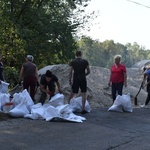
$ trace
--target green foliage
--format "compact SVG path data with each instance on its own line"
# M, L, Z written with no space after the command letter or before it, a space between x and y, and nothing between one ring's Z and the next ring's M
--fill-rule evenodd
M85 58L89 60L90 65L94 66L98 66L103 67L110 68L114 60L113 59L116 54L118 54L122 55L122 63L126 65L128 67L130 67L136 63L141 60L146 60L150 59L150 57L149 50L145 50L144 48L139 46L136 42L132 44L129 43L125 45L123 45L119 43L114 43L114 41L112 40L107 40L103 42L101 42L93 40L89 37L82 37L82 38L79 42L78 40L79 48L79 49L83 51L83 54Z
M77 45L76 41L74 37L79 27L84 26L83 24L87 22L89 18L84 15L82 17L86 19L79 19L78 15L82 16L84 9L87 5L89 0L65 0L67 1L59 0L16 0L0 0L0 24L1 22L0 31L0 52L3 57L3 62L6 67L11 67L5 72L7 77L9 72L12 76L12 72L7 71L14 66L16 71L19 71L22 65L27 54L30 54L34 56L34 61L37 65L39 69L45 66L53 64L67 63L74 57L74 53L77 49ZM82 9L78 9L82 6ZM9 76L8 79L11 83L12 81L9 80Z
M14 86L18 84L18 80L19 74L17 70L16 71L15 67L11 67L7 66L6 68L5 66L4 72L4 76L7 83L8 81L9 85L10 83L9 88L13 88Z

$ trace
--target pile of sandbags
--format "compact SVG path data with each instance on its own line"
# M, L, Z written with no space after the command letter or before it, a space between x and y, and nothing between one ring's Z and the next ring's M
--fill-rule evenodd
M10 94L2 94L5 99L5 101L3 101L2 108L4 108L6 101L7 103L9 102L13 104L11 107L8 107L7 105L7 111L4 112L7 113L11 116L14 117L21 117L33 119L42 119L48 121L50 121L54 119L55 118L64 120L68 121L79 122L83 122L83 120L86 120L85 117L79 116L74 114L74 112L81 112L81 107L82 99L81 97L71 100L71 103L69 104L64 104L64 95L59 93L58 93L49 100L48 103L47 103L43 105L40 103L34 104L27 90L26 89L21 92L13 94L13 98L10 102L9 95ZM87 112L90 112L91 110L89 103L86 100L86 107Z

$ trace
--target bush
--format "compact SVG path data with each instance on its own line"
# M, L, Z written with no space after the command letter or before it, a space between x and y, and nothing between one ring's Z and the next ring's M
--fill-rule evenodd
M19 74L17 70L13 67L6 66L4 69L4 78L6 82L10 84L9 87L9 89L11 89L18 84L19 80L18 82L19 76Z

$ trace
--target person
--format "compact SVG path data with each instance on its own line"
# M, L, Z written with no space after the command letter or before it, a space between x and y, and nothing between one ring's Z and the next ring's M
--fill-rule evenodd
M30 95L33 101L35 101L34 98L35 94L35 90L38 80L38 67L33 62L34 57L31 55L27 55L26 60L26 61L22 66L20 72L19 81L19 85L21 85L21 81L23 80L23 89L27 89L29 91L29 87L30 89Z
M85 59L82 58L82 53L81 51L77 51L76 54L76 58L72 61L71 61L70 65L69 80L70 86L71 84L72 90L70 94L69 101L70 104L70 100L78 93L80 87L82 99L82 108L81 113L87 113L85 109L86 96L87 88L87 82L86 77L89 73L90 74L89 62ZM72 74L73 76L73 84L72 81Z
M147 97L144 105L141 105L141 107L143 107L147 108L147 106L150 100L150 66L146 66L148 67L144 67L143 70L143 77L144 75L143 81L143 85L142 86L144 86L146 80L147 83L146 84ZM145 87L143 87L143 88L144 88Z
M62 92L60 86L60 84L56 75L55 75L49 70L47 70L46 73L41 76L40 83L40 89L42 93L41 94L39 102L43 104L42 105L44 104L48 94L49 96L50 94L50 100L55 94L56 85L59 93L60 93ZM48 86L48 90L47 88Z
M114 102L116 98L116 94L118 93L118 95L122 95L123 87L124 85L126 88L127 84L127 76L126 69L125 65L121 64L121 57L122 59L121 55L115 55L114 58L115 63L111 66L110 75L110 79L108 85L109 86L111 86L111 89L113 101Z
M4 81L3 71L4 67L2 60L2 56L0 56L0 81Z

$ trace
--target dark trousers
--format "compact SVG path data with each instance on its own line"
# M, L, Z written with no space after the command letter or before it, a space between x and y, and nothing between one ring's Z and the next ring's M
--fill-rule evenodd
M28 77L24 79L23 82L23 89L27 89L29 91L29 87L30 88L30 92L29 92L30 94L30 96L34 102L35 91L36 83L37 81L35 77Z
M150 84L148 84L147 87L147 94L148 92L145 104L146 105L149 103L150 99Z
M116 98L116 94L118 93L118 95L122 95L123 87L124 83L123 85L123 82L119 83L112 83L112 89L111 87L112 91L112 95L113 101L114 102Z
M47 97L47 94L44 92L42 92L40 98L39 103L42 103L42 106L44 104Z
M44 104L47 97L47 94L46 93L41 91L41 95L40 98L39 103L42 103L42 106ZM51 91L50 98L49 98L50 100L52 96L53 97L55 93L55 87L51 88L51 89L50 93Z

